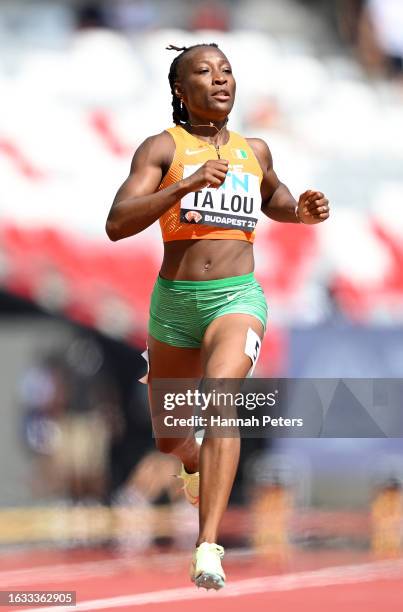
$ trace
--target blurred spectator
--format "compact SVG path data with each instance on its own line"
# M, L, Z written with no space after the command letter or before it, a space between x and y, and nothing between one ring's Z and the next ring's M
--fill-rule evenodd
M35 495L39 496L50 493L57 488L58 478L54 473L52 457L56 451L60 437L59 421L63 416L66 406L66 378L62 362L58 356L51 355L37 361L25 371L21 379L19 387L19 398L24 410L23 433L26 446L32 453L35 458L32 486Z
M67 414L59 421L59 440L52 458L54 469L60 481L64 486L68 497L76 502L87 499L96 500L104 500L108 476L107 472L109 447L115 433L112 420L113 414L111 410L104 410L104 406L97 406L82 414Z
M380 485L373 499L371 510L372 526L372 549L376 556L383 558L386 556L395 557L400 557L403 543L402 523L403 515L403 501L402 484L399 479L392 478Z
M98 28L109 27L106 12L100 4L96 2L87 2L77 7L76 18L76 23L77 29Z
M263 97L260 97L253 101L253 99L245 117L245 127L248 129L284 129L284 120L281 107L276 97L272 96L267 96Z
M358 48L361 59L364 65L372 74L386 74L392 76L403 76L403 4L401 0L368 0L361 15L358 32Z
M158 12L151 0L116 0L112 3L108 3L107 8L108 19L113 28L126 32L143 32L155 28L158 21Z
M341 0L336 4L337 22L339 33L344 42L351 46L355 46L358 39L358 32L361 15L365 4L365 0Z
M189 24L191 30L206 30L229 31L231 27L230 18L230 13L228 7L224 4L220 2L216 2L211 0L207 0L207 1L199 3L194 11Z
M50 355L31 367L23 376L20 386L20 399L25 407L24 432L26 444L36 459L34 485L37 496L55 495L75 502L87 499L104 500L108 492L109 476L109 454L111 443L123 433L123 424L119 414L116 386L104 366L102 349L91 339L83 337L74 340L63 355Z

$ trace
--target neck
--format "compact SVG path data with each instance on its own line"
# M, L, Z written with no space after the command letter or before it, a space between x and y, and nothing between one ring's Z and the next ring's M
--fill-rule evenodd
M221 120L211 120L204 118L198 117L191 115L184 126L187 131L201 138L204 138L211 142L218 142L227 133L226 126L228 121L228 117Z

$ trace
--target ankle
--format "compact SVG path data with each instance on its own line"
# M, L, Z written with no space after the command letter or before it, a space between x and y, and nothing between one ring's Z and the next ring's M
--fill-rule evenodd
M198 472L199 468L199 458L200 450L198 445L194 442L190 450L187 444L179 450L178 455L184 466L186 472L190 474Z
M194 474L198 472L198 465L193 463L183 463L184 469L187 474Z
M195 543L196 548L202 544L202 543L206 543L213 544L217 543L217 534L211 534L207 536L206 537L201 535L196 541L196 545Z

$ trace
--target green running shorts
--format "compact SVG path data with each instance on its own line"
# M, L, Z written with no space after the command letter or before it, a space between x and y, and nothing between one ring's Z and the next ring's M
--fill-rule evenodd
M149 327L149 334L158 340L167 344L178 347L197 348L201 346L202 339L209 324L215 319L221 316L232 313L247 314L256 317L262 324L265 331L267 320L267 303L262 289L252 273L246 275L206 281L184 281L168 280L159 276L155 284L151 299Z

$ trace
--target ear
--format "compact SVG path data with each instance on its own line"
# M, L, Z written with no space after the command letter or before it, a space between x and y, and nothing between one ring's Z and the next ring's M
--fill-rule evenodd
M183 93L182 88L179 82L178 82L174 84L174 92L177 98L181 100L183 97Z

